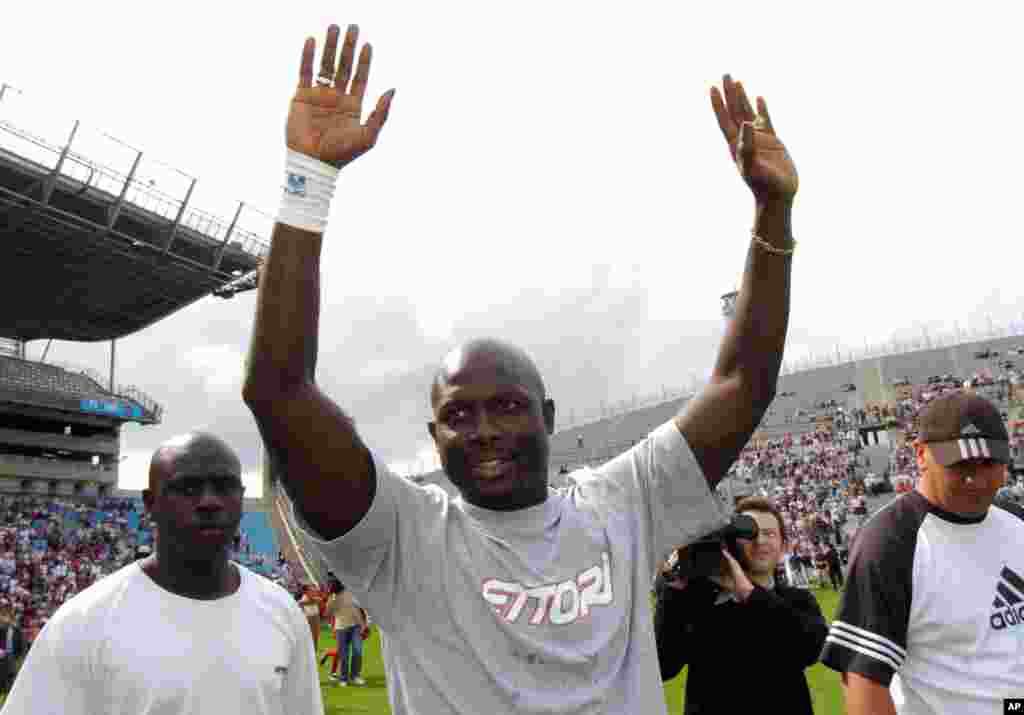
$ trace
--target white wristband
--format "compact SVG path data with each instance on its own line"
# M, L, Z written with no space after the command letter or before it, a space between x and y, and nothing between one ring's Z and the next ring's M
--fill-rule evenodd
M277 217L278 222L310 232L323 233L326 227L330 205L336 186L339 170L332 166L312 157L287 149L285 172L285 182L281 205Z

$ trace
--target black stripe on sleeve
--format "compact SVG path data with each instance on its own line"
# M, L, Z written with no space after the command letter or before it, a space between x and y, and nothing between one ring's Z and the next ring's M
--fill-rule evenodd
M862 528L853 545L845 590L821 655L821 663L840 672L856 672L888 687L894 673L901 668L906 657L907 632L912 595L912 572L919 528L929 511L929 504L919 493L912 492L895 500L880 511Z

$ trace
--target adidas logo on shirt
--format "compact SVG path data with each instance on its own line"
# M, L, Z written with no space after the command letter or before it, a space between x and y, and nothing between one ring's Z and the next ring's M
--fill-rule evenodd
M996 630L1001 630L1011 626L1016 626L1024 622L1024 580L1019 575L1009 568L1004 566L996 586L997 594L993 602L993 607L995 611L990 618L991 627Z

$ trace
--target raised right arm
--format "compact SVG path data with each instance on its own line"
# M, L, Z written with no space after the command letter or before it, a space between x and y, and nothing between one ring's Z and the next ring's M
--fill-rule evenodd
M257 310L242 396L254 416L275 471L291 499L310 526L325 539L336 538L351 529L368 510L374 496L375 482L371 454L358 436L353 421L315 384L319 306L319 273L322 236L279 223L274 228L270 252L260 274Z
M359 437L352 421L315 383L318 334L320 260L327 207L333 190L332 174L372 148L386 120L393 91L383 95L364 125L361 121L361 109L371 62L370 45L363 47L354 77L351 72L359 28L349 25L336 73L334 68L339 28L334 24L328 30L317 87L312 82L315 41L308 37L303 48L299 85L291 105L285 136L289 150L288 207L273 230L270 251L260 273L257 310L242 396L253 413L275 472L306 522L325 540L341 536L359 522L372 503L376 482L371 454Z

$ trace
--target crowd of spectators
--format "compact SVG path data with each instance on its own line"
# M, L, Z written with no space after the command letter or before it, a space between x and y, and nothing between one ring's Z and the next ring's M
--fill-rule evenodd
M0 497L0 608L10 613L22 629L27 643L31 642L48 617L68 598L126 563L134 556L136 547L151 542L151 530L139 528L138 519L131 519L133 528L129 528L130 515L134 513L134 505L128 500L107 500L94 507L68 500L37 497Z
M866 464L855 432L833 430L808 432L801 435L787 434L779 439L748 445L742 452L732 470L740 483L750 483L753 492L771 498L782 514L789 537L787 561L791 559L797 573L805 575L803 586L818 579L817 563L827 563L832 549L841 560L847 558L847 524L860 524L868 516L862 472Z
M93 505L70 499L30 496L0 496L0 616L20 628L26 646L30 645L49 617L69 598L98 580L135 560L152 552L155 532L139 502L132 499L103 499ZM236 539L230 557L290 587L293 580L283 559L269 568L265 555L254 552L247 535L243 531Z
M916 433L918 415L924 406L947 391L970 388L1005 409L1024 376L1012 363L1000 363L996 369L979 371L964 380L950 375L932 377L924 384L914 386L902 379L893 385L903 393L903 399L884 404L844 405L833 399L817 405L817 411L793 415L808 421L827 417L815 431L797 435L789 433L776 440L752 442L742 452L731 472L733 478L719 487L723 496L736 483L748 485L748 490L734 497L755 493L772 498L781 511L791 538L785 560L787 577L804 585L821 584L836 556L845 564L850 538L869 515L867 496L887 484L896 492L910 491L916 483L918 472L911 440ZM859 428L874 425L893 427L907 435L909 439L890 445L889 465L883 475L874 475L859 436ZM1019 501L1024 500L1024 480L1012 476L1003 496ZM1011 449L1014 456L1024 456L1024 444L1011 428Z
M723 480L720 491L735 483L750 485L748 492L772 498L782 513L790 539L784 560L787 579L803 585L821 584L827 573L836 587L835 563L845 563L850 533L868 517L866 478L869 466L857 428L877 423L901 427L910 436L916 433L917 415L931 400L951 390L969 387L1003 406L1023 377L1008 363L995 373L982 372L962 381L951 376L934 377L926 385L901 385L905 398L894 403L850 408L833 400L822 403L816 416L828 415L827 428L796 435L789 433L776 440L753 442L745 448L731 470L734 480ZM0 495L0 621L17 626L27 647L57 608L78 591L153 550L154 531L137 499L103 499L92 505L69 499ZM246 534L241 532L234 543L232 558L275 581L300 598L303 593L303 581L280 553L276 559L254 552ZM900 492L913 487L918 475L912 446L908 442L893 445L886 476ZM1007 486L1006 495L1024 501L1024 480ZM1024 446L1011 429L1012 454L1023 456Z
M917 420L922 409L934 399L948 392L968 386L1002 409L1005 419L1009 420L1008 410L1012 387L1020 383L1021 376L1015 368L1008 368L994 375L988 373L976 374L964 382L950 378L934 381L925 385L915 387L911 396L898 403L896 417L899 427L909 436L916 435L918 429ZM889 472L892 479L898 483L899 491L907 490L916 484L919 474L912 443L908 440L894 448L890 459ZM1024 456L1024 443L1011 425L1008 430L1011 442L1011 456L1015 459ZM1020 483L1016 476L1012 476L1008 487L1012 490Z

